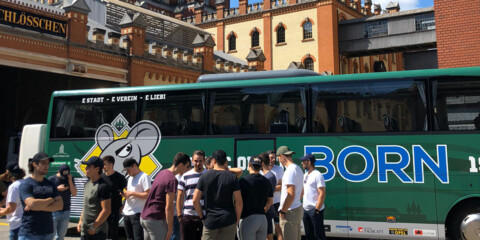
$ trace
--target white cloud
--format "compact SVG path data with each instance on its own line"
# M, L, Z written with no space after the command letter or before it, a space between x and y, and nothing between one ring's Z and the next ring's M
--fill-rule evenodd
M393 0L393 2L399 2L400 4L400 11L410 10L413 9L420 8L420 0ZM385 9L386 7L392 0L372 0L373 4L381 4L382 9ZM373 11L373 6L372 9Z

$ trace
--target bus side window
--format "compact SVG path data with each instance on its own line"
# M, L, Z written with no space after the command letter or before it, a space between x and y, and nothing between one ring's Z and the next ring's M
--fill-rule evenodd
M306 101L301 101L306 98L305 92L305 87L301 85L288 85L285 86L251 87L231 89L219 89L212 93L210 99L210 121L211 125L209 129L211 134L222 134L226 135L237 134L248 134L289 133L306 132Z
M432 81L432 96L436 98L432 102L434 111L432 115L433 117L434 130L441 131L471 131L480 130L480 78L476 77L450 77L448 78L437 78Z
M204 109L204 105L202 102L202 97L204 93L200 91L172 91L170 92L164 92L144 93L144 99L142 117L143 120L149 120L157 124L163 137L164 136L191 135L200 135L205 134Z
M92 103L86 103L85 99L113 98L113 96L84 96L80 98L76 97L60 98L56 98L54 102L51 131L51 138L91 138L95 137L97 128L103 124L110 124L121 114L127 121L130 127L136 123L136 102L119 102L115 103L104 101Z
M334 133L371 132L400 132L423 131L426 117L426 113L423 101L421 97L421 92L424 88L418 86L421 84L410 79L404 79L401 81L370 81L366 82L362 81L348 82L326 83L316 84L312 86L312 100L315 105L312 111L313 121L313 131L317 133L323 132Z

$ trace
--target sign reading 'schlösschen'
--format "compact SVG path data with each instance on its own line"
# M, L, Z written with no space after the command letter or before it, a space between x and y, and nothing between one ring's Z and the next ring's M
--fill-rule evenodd
M16 27L32 30L40 32L54 35L62 37L66 37L67 22L31 13L10 8L4 6L0 6L0 24L4 24Z

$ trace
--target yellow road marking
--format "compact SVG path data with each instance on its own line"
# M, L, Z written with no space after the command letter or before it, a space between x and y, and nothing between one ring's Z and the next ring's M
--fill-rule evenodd
M9 225L8 223L0 223L0 225L6 226L10 226Z

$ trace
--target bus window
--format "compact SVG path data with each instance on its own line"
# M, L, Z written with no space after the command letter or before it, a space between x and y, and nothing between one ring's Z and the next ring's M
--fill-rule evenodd
M285 86L253 87L238 89L220 89L210 94L210 120L211 124L210 131L211 134L258 134L277 133L301 133L306 131L306 104L305 87L297 85Z
M406 79L401 81L341 82L316 84L312 86L312 98L314 103L312 113L313 127L313 131L317 133L370 132L398 132L421 131L425 128L425 124L426 114L424 102L421 96L424 92L424 83Z
M165 92L145 93L143 96L144 101L142 109L143 109L142 115L144 120L149 120L155 122L158 126L161 132L162 136L191 135L200 135L204 134L204 107L203 103L204 96L204 92L198 91L191 91L173 92L167 91Z
M51 138L91 138L95 136L98 127L105 123L111 124L120 114L126 119L130 127L136 123L136 94L135 96L98 96L75 98L58 98L54 100L53 117L52 115L53 123L51 127ZM120 97L123 99L129 99L129 101L121 102L112 99L116 97Z
M435 130L446 131L457 131L480 130L480 83L478 78L456 77L458 78L439 78L432 82L432 96L436 100L432 102L434 109L434 118Z

